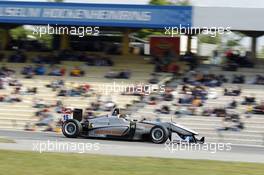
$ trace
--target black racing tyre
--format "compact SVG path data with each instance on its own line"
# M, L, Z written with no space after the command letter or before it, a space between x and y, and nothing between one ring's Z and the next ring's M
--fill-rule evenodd
M167 141L169 137L170 134L169 133L168 129L165 127L160 125L156 125L158 126L155 126L151 129L150 134L150 138L152 142L157 144L161 144Z
M77 138L80 134L82 131L82 126L80 122L74 119L70 119L63 123L62 130L62 131L64 135L65 136L69 138Z

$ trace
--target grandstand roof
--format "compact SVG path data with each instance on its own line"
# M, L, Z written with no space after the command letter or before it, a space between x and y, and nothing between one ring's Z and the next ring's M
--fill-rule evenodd
M262 17L264 16L264 12L263 8L252 8L230 7L193 7L193 26L196 27L229 27L233 30L244 31L264 31L264 25Z
M209 7L175 6L139 5L103 4L71 3L39 2L14 2L2 1L0 4L0 23L25 24L46 24L89 26L116 27L139 28L153 28L176 27L210 27L230 27L231 30L246 31L264 31L264 24L260 17L264 15L264 12L262 8L251 8L229 7Z
M163 28L166 26L191 26L192 18L192 7L188 6L163 6L141 5L127 5L105 4L93 4L71 3L38 2L8 2L0 2L0 23L30 24L46 24L69 25L97 26L116 27L125 27L148 28Z

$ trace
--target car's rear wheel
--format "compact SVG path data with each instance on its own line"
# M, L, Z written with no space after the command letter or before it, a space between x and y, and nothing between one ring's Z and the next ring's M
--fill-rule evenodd
M82 130L82 126L81 126L80 122L74 119L70 119L72 120L68 120L65 122L64 123L62 127L62 131L65 136L71 138L75 138L79 136Z
M152 128L150 132L151 141L154 143L159 144L166 142L169 137L169 133L168 129L163 126L156 126Z

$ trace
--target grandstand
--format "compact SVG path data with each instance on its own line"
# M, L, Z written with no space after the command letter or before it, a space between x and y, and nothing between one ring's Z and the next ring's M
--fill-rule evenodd
M260 146L264 144L264 135L263 128L264 120L263 115L258 115L250 114L251 118L245 117L246 106L238 106L236 111L242 116L242 120L245 125L245 129L238 131L228 131L220 132L216 130L222 126L222 119L218 117L192 116L186 116L179 118L172 114L156 114L154 110L163 105L169 105L173 111L178 109L169 102L163 101L154 106L144 104L131 115L138 120L144 117L154 120L158 118L164 121L168 121L172 120L178 123L198 131L203 136L205 136L208 142L220 142L236 144L255 145ZM22 96L23 101L19 103L0 103L0 129L23 130L28 122L35 122L37 119L33 117L37 109L32 108L34 98L40 98L51 104L56 102L59 98L67 106L82 108L86 108L97 97L57 97L55 92L45 87L52 80L58 79L57 77L43 76L36 76L32 79L24 79L19 71L26 65L32 64L30 63L12 63L2 62L2 64L17 71L16 76L25 87L37 87L39 92L37 95ZM97 93L100 86L113 83L113 80L104 78L105 73L112 70L120 70L129 69L132 73L131 79L127 80L114 79L114 82L128 84L132 82L142 82L147 83L153 70L153 65L148 63L143 57L133 56L129 56L125 59L121 56L114 56L115 66L111 67L84 66L82 67L86 72L85 77L71 77L67 75L61 78L68 83L75 82L80 84L88 82ZM198 69L207 71L212 73L225 75L229 78L232 74L245 75L248 80L257 74L264 73L263 65L258 65L254 68L240 68L239 71L233 72L222 71L219 67L211 66L204 68L202 66ZM221 87L215 87L213 88L219 95L218 99L211 99L207 100L203 107L223 107L235 97L223 96L223 88ZM257 98L258 103L264 96L261 85L243 84L238 85L243 89L242 96L236 97L236 100L241 101L243 96L254 94ZM112 100L117 103L118 107L126 108L127 104L132 104L136 101L140 101L138 96L125 96L117 93L112 95ZM61 64L68 70L77 65L83 65L83 62L68 62L66 61ZM160 81L168 79L171 75L163 72ZM4 90L0 90L0 94L7 94L11 92L10 88ZM233 86L230 82L222 85L224 87ZM179 90L182 86L178 86L175 90ZM176 94L175 99L179 98ZM98 112L101 114L105 112Z
M199 116L196 115L194 116L191 115L179 118L175 116L163 114L155 114L153 110L153 106L146 106L138 111L138 114L145 116L156 116L156 118L160 118L168 121L172 120L178 123L198 131L201 135L206 137L208 142L220 142L236 144L253 145L264 146L264 132L263 128L264 120L263 115L259 115L251 114L249 119L246 116L246 106L238 106L236 112L243 116L242 120L245 125L245 129L238 132L229 131L220 132L216 130L222 126L222 119L217 117ZM235 72L231 72L223 71L218 67L211 66L208 71L208 66L206 71L217 74L225 75L229 77L234 74L241 75L245 75L249 79L250 79L257 74L263 74L263 65L257 65L255 69L245 68L240 68L240 70ZM217 87L213 88L219 95L217 99L211 99L207 100L203 108L210 107L208 108L219 107L225 107L227 103L230 103L234 98L234 97L223 96L223 87ZM264 94L262 85L240 84L241 89L243 89L243 94L235 99L240 102L244 99L241 97L253 94L258 98L258 102L262 101ZM172 107L171 110L177 110L177 108L172 106L170 102L164 102L159 103L158 106L166 105L170 105ZM226 83L222 86L226 87L235 85L231 83ZM180 87L177 87L178 91L180 91Z
M36 110L32 109L32 105L33 98L40 98L50 103L55 103L56 100L60 99L64 102L66 106L84 108L88 106L89 102L95 99L95 97L88 98L78 97L57 97L55 92L45 87L46 85L50 83L52 79L59 79L58 77L42 76L37 76L33 79L24 79L20 73L20 72L25 65L29 65L31 63L2 63L6 66L17 71L15 75L25 87L37 87L39 92L39 93L33 96L23 96L23 102L19 103L11 104L1 104L0 115L1 116L0 123L0 128L13 129L23 129L26 122L30 121ZM81 84L82 83L86 83L90 84L95 91L100 90L100 86L107 84L110 84L114 81L104 78L105 73L111 70L122 70L128 68L133 72L133 76L129 81L132 82L144 82L149 76L153 69L153 65L147 65L145 61L136 57L131 64L124 63L123 59L117 57L115 60L116 66L112 67L85 67L86 75L83 77L68 77L70 76L61 77L69 83L74 82ZM123 96L118 96L118 98L114 99L120 107L124 107L125 104L129 104L136 98L132 96L128 98ZM63 64L68 71L73 67L72 64L77 65L81 65L84 63L78 62L64 62ZM1 94L9 94L12 89L7 89L5 90L0 90ZM128 83L129 80L114 80L118 83L119 82Z
M34 99L42 99L49 104L55 104L57 100L62 100L65 106L81 108L87 108L89 104L98 98L94 95L87 97L58 97L57 92L44 86L55 80L62 79L66 82L66 86L71 86L72 82L79 84L89 84L96 94L100 93L101 86L110 85L114 82L127 84L148 83L156 66L149 63L149 59L144 56L129 55L129 38L132 31L137 31L144 28L164 28L164 26L200 26L204 20L204 15L200 18L199 14L209 9L194 8L194 15L191 7L167 6L141 6L119 5L104 5L56 3L43 3L9 2L1 2L0 5L4 6L7 12L1 19L2 25L6 25L4 38L1 44L5 58L13 54L13 51L6 51L9 45L9 30L18 25L45 25L50 24L57 25L82 25L89 26L90 24L101 26L103 30L110 31L118 30L123 34L122 43L118 43L122 46L122 55L109 55L114 63L114 66L87 66L85 62L75 61L67 61L63 60L58 66L63 67L67 70L67 74L62 77L53 77L46 75L39 76L35 75L33 79L27 79L20 73L24 66L32 65L31 60L40 54L45 55L50 54L50 52L27 52L27 62L23 63L10 63L5 60L1 60L0 64L16 71L15 76L24 87L29 88L38 87L38 93L34 95L21 95L22 102L14 103L10 103L0 102L0 129L17 130L24 130L27 123L33 123L38 121L34 114L40 109L33 108L33 103ZM189 115L181 117L177 117L174 113L168 114L158 114L154 111L164 105L169 106L172 111L177 111L179 107L172 104L181 96L179 94L175 94L173 102L161 101L154 105L149 105L141 101L140 96L129 96L118 93L111 94L112 100L121 108L125 108L129 105L133 107L132 117L136 119L148 118L152 120L160 119L164 121L168 121L172 120L178 123L186 126L199 132L201 136L205 136L207 142L224 142L236 144L264 146L264 132L263 128L264 120L263 115L250 114L250 117L246 117L246 106L239 105L235 112L239 113L246 128L239 131L218 131L222 126L222 118L209 116L195 115ZM129 18L121 23L114 14L112 19L96 19L84 19L86 18L77 19L66 16L47 18L40 13L37 17L30 13L33 7L40 11L57 10L63 10L71 12L68 8L75 9L85 8L81 10L88 11L92 9L96 9L101 12L107 6L107 13L117 10L118 13L128 9L132 12L138 14L150 14L146 10L150 11L152 15L147 19L130 20L131 15L123 15ZM224 75L229 78L233 75L245 75L247 79L245 84L238 85L242 90L242 95L235 98L239 102L243 101L243 96L255 95L259 104L264 96L263 85L254 85L249 83L256 75L264 73L264 65L261 63L252 68L240 68L234 72L223 71L220 67L208 65L201 65L195 70L200 70L219 75ZM207 108L225 107L227 103L232 102L235 97L223 96L223 87L233 87L232 83L224 83L222 87L207 88L211 90L217 91L218 99L208 99L200 109ZM178 61L177 63L181 68L179 74L173 75L170 73L159 73L159 85L176 76L178 82L187 71L189 67L184 63ZM113 71L123 71L128 69L131 73L130 79L109 79L105 78L106 73ZM70 38L64 35L56 42L52 44L57 46L51 49L54 51L60 48L60 51L71 50L70 45ZM85 71L85 75L81 77L75 77L69 76L69 71L76 66L78 66ZM249 32L253 36L252 47L252 52L256 51L256 38L263 33L253 35ZM11 94L13 87L0 90L0 95ZM191 50L191 36L188 36L187 52ZM15 5L16 9L22 8L17 14L8 8ZM183 85L179 85L174 91L179 92ZM228 21L227 26L234 23L234 20ZM198 57L193 57L192 62L198 61ZM235 30L242 30L240 27L235 25ZM230 9L233 11L240 12L240 9ZM54 114L56 118L60 118L60 114ZM105 53L97 53L95 54L105 56ZM244 28L242 29L251 31L251 28ZM75 43L75 48L80 45ZM205 26L211 26L207 22ZM97 112L98 115L105 112ZM26 15L20 12L27 12ZM46 4L50 7L46 9ZM77 52L73 48L72 52ZM67 13L57 13L60 14L69 14ZM207 13L205 16L210 17ZM140 10L134 12L135 9ZM133 26L133 30L129 29ZM113 44L111 40L109 44Z

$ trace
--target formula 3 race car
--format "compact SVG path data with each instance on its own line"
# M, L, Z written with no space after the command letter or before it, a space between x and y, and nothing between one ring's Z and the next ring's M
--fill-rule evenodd
M127 140L148 141L158 144L164 143L169 139L171 140L172 134L176 133L180 141L191 143L204 143L204 137L198 139L195 137L199 134L195 132L173 122L159 122L143 120L142 121L138 121L127 119L126 115L119 114L120 110L116 107L110 115L98 116L99 117L87 118L83 117L83 113L82 109L69 109L63 112L62 127L62 132L66 137L71 138L83 137L92 138L121 139Z

